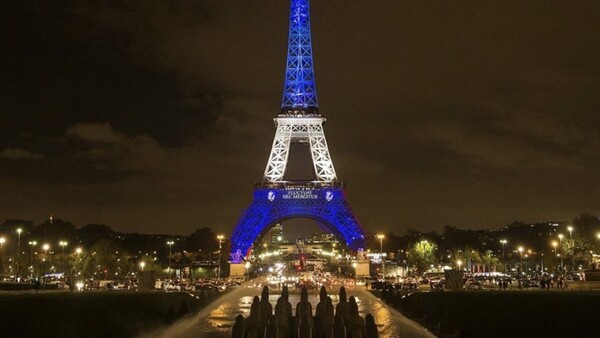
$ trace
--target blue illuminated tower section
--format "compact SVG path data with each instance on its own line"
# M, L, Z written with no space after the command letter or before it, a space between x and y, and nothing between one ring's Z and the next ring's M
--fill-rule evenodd
M282 114L289 115L318 115L318 105L315 84L315 78L313 64L310 23L309 0L291 0L290 15L289 37L287 59L284 90L282 104Z

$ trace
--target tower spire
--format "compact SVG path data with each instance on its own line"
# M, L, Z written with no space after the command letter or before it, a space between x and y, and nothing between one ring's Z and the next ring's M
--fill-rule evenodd
M282 104L282 115L319 115L314 73L313 64L310 25L310 19L309 0L291 0L288 48L284 90Z

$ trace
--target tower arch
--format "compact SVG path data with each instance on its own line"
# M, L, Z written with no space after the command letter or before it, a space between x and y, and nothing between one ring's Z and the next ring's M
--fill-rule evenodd
M239 262L247 255L255 242L265 234L268 229L278 222L293 218L308 218L319 222L330 230L349 248L356 251L365 247L365 236L346 199L346 194L342 184L330 184L325 186L317 184L291 184L285 185L266 184L255 189L254 196L252 203L242 216L234 230L231 241L232 250L231 257L232 262Z

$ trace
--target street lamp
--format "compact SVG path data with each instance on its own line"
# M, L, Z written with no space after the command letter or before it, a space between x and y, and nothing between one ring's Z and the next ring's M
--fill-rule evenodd
M385 282L385 259L383 255L382 242L385 236L382 234L377 234L377 237L380 241L380 251L381 259L382 273L383 279Z
M16 266L15 281L16 281L19 274L20 268L20 254L21 256L20 249L20 241L22 230L22 228L17 228L16 231L18 236L16 262Z
M167 241L167 245L169 246L169 266L168 271L169 279L171 279L171 274L172 250L172 246L174 243L174 241ZM142 270L143 272L143 267Z
M555 257L554 259L556 263L557 252L558 241L557 243L557 241L552 241L551 246L552 244L554 255L555 253Z
M572 239L572 231L575 229L571 226L568 226L567 229L568 230L570 235L570 239Z
M68 245L68 242L66 241L61 241L60 240L59 245L61 248L61 253L64 253L64 247Z
M251 266L250 262L247 261L244 266L245 268L246 279L250 278L249 277L249 269Z
M37 241L29 241L28 243L30 246L30 254L31 272L31 277L33 277L34 269L34 264L33 255L34 251L33 251L35 246L37 245Z
M562 240L564 237L564 235L562 234L558 234L559 242L559 250L563 249L562 248ZM561 255L561 271L564 271L563 259Z
M47 262L48 261L47 257L47 253L50 248L50 245L46 243L47 244L44 244L42 248L43 248L44 252L44 261L43 270L42 279L45 275Z
M219 281L221 277L221 273L222 255L222 242L224 238L224 236L223 235L219 235L217 236L219 247L219 253L218 272L218 276Z
M506 239L501 239L503 240L500 240L501 245L502 243L502 255L504 261L505 258L505 253L504 248L505 250L505 244L507 244L507 240Z
M82 252L83 251L81 247L77 247L75 250L75 252L77 256L77 261L78 263L80 259L80 255ZM75 268L74 270L76 272L77 272Z
M459 271L462 271L461 267L463 263L462 260L461 261L460 259L456 261L457 266L458 264Z
M523 255L524 249L521 245L520 247L519 245L518 250L520 254L521 275L522 273L523 275Z
M2 257L3 246L6 241L6 238L4 237L0 237L0 274L3 274L4 272L4 268L3 264Z
M571 271L571 272L574 271L575 266L574 259L574 244L575 244L572 239L572 233L574 229L572 226L568 226L567 229L569 231L570 239L569 237L570 243L570 252L572 260Z
M506 271L505 251L505 245L507 244L507 240L505 239L500 240L500 242L502 245L502 258L505 271Z
M140 267L142 272L144 271L144 268L146 264L144 261L141 261L139 264Z

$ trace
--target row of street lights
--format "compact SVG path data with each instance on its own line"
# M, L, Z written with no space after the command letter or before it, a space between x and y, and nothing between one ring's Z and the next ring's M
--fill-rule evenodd
M219 246L219 256L218 275L218 279L222 278L221 277L221 268L222 248L222 244L225 238L226 237L222 235L218 235L217 238ZM170 280L172 277L172 246L176 243L172 240L170 240L165 243L169 246L169 253L168 274ZM144 272L144 266L145 268L146 264L143 260L139 264L142 272L143 270Z
M555 240L551 242L555 256L561 258L560 268L561 272L564 268L563 257L558 251L562 246L562 242L564 235L559 233L557 236L558 237L558 241ZM574 270L575 263L574 260L574 246L572 234L574 230L574 227L568 225L567 230L569 233L569 239L571 242L570 249L569 249L572 261L571 270ZM524 249L521 245L516 249L520 254L520 259L521 271L523 271L523 255ZM504 246L509 242L505 239L501 239L500 242L502 245L502 257L505 262ZM596 234L597 239L600 240L600 232ZM505 267L506 269L506 264L504 262Z

